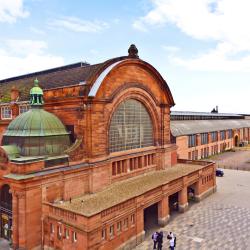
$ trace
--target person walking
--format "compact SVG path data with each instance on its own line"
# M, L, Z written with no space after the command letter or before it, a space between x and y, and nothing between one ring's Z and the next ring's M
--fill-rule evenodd
M161 250L162 250L163 242L163 232L161 231L158 235L157 240L158 244L158 248L156 249Z
M158 232L154 232L152 236L153 243L154 245L153 244L153 249L156 249L158 241L157 242L158 238Z
M175 237L171 237L170 241L169 239L170 246L170 250L174 250L175 246Z

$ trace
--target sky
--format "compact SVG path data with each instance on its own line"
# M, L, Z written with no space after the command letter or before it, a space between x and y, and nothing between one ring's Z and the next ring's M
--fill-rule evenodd
M115 0L71 0L0 0L0 79L11 77L73 63L83 61L93 64L101 62L114 57L126 55L129 45L133 43L137 46L140 58L152 64L162 75L169 85L176 104L173 110L210 112L217 104L220 112L235 113L250 113L249 97L250 93L250 1L246 0Z

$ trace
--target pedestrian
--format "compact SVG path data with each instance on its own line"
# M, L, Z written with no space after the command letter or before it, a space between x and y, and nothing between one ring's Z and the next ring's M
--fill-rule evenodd
M158 248L156 249L161 250L162 250L163 242L163 232L161 231L158 235L157 240L158 244Z
M157 245L158 233L159 232L154 232L152 235L152 239L154 244L153 249L156 249Z
M174 250L175 246L175 237L171 237L170 241L169 239L170 246L170 250Z

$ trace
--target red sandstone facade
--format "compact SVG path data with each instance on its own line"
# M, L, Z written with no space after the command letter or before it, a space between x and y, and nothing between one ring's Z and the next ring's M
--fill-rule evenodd
M188 206L188 188L194 189L194 197L198 201L214 191L216 187L215 176L215 165L210 162L199 161L177 160L177 146L170 141L170 109L174 102L170 91L166 83L157 71L149 64L136 57L130 56L107 61L83 83L76 82L75 85L44 89L45 109L59 117L66 126L71 129L73 145L64 153L68 156L68 162L49 164L49 160L39 159L31 162L21 163L11 161L2 149L1 156L0 182L2 190L9 187L11 195L11 206L8 212L1 210L1 236L12 240L14 249L73 249L131 249L143 240L146 229L145 220L147 216L146 209L153 206L157 208L156 214L159 225L165 225L171 213L171 199L173 195L177 198L180 212L184 212ZM149 114L152 124L153 144L150 146L114 152L110 152L110 126L112 118L118 107L127 100L135 100L143 105ZM20 103L18 99L19 94L18 87L14 85L11 94L12 102L0 104L5 107L11 107L12 113L11 120L19 114L19 106L26 103ZM10 119L1 119L0 128L1 134L5 131ZM6 235L3 226L9 223L8 234ZM118 193L125 187L124 192ZM14 84L10 81L9 85Z

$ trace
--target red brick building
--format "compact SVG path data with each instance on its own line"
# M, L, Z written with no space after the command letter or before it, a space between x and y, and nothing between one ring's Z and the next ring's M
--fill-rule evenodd
M222 152L233 149L234 147L247 145L250 141L250 121L248 116L236 114L218 113L194 112L173 111L171 114L171 141L177 145L178 147L177 153L179 158L183 159L196 160L203 159Z
M174 204L178 203L179 212L184 212L188 207L188 191L193 190L194 199L198 201L216 190L215 165L210 162L177 159L177 146L170 141L170 109L174 104L173 98L167 83L153 66L139 58L137 48L131 45L128 56L111 59L103 63L92 65L80 63L23 76L0 81L1 115L0 125L2 140L0 151L1 158L0 169L0 207L1 237L11 240L15 249L83 249L131 249L142 241L148 229L150 220L162 225L167 223ZM32 88L35 77L41 82L34 81L36 85Z

